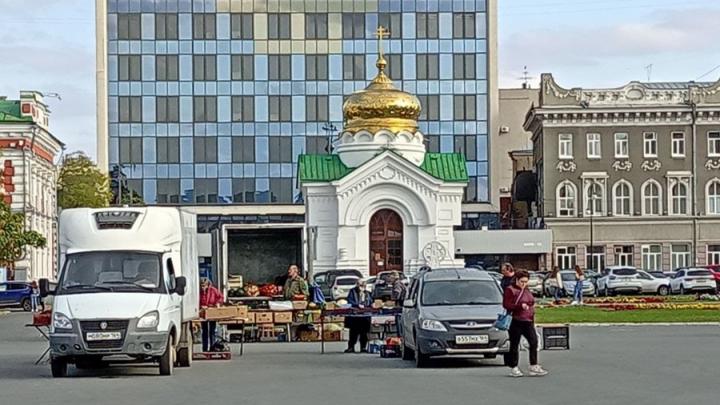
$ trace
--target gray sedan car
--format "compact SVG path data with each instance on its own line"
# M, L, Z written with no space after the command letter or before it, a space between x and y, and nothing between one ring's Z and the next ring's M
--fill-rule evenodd
M503 313L502 304L502 292L497 282L485 272L471 269L434 269L417 275L412 280L402 313L403 359L408 360L414 359L417 367L425 367L432 357L483 358L495 358L497 354L509 352L508 332L496 329L493 325L499 313Z

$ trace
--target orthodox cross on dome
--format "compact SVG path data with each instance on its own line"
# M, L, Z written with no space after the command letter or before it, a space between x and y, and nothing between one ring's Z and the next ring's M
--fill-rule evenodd
M386 61L383 54L383 46L382 39L390 36L390 31L383 26L379 26L375 32L375 35L378 39L378 59L376 65L380 71L382 73L387 65Z

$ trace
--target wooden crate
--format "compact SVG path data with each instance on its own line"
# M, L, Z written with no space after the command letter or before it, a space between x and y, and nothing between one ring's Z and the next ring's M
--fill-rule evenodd
M291 312L274 312L274 322L277 323L292 323L293 319L293 313Z
M204 314L204 318L210 320L229 319L237 317L237 307L231 306L226 307L213 307L205 309Z
M273 312L255 312L255 323L258 324L270 324L274 322Z

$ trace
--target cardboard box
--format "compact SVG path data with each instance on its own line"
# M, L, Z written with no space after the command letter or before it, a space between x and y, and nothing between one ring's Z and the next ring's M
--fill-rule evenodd
M255 324L256 322L255 312L248 312L246 315L245 319L245 323L250 324Z
M205 319L214 320L225 319L229 319L237 317L237 307L231 306L227 307L219 307L207 308L205 311Z
M309 342L318 341L320 340L320 336L318 331L316 330L303 330L299 332L298 340L305 342Z
M293 312L274 312L274 322L277 323L292 323Z
M236 317L239 318L243 319L247 319L248 315L249 307L247 306L239 305L241 306L237 306L236 305L237 313Z
M255 323L258 324L270 324L274 322L273 316L273 312L255 312Z
M342 332L341 330L337 330L331 331L327 330L323 332L325 342L341 341L342 339Z
M307 301L293 301L293 309L296 310L303 310L307 309L308 303Z

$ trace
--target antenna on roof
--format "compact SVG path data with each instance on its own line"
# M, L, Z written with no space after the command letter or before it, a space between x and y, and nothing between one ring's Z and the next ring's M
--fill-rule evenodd
M529 73L526 64L523 68L523 76L518 79L523 80L522 88L525 89L530 89L530 85L529 81L534 77L529 76Z
M645 66L646 73L647 77L647 82L651 82L653 64L650 64Z

